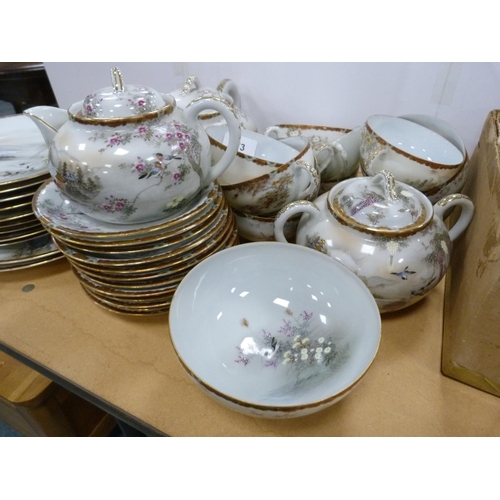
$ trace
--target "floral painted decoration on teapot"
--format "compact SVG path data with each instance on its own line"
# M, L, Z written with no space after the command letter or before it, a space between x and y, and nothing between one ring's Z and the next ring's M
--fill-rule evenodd
M114 118L134 116L143 114L158 110L165 105L161 94L147 87L138 85L124 85L121 73L118 68L113 68L112 73L114 81L114 85L91 93L84 99L82 109L82 115L87 118Z

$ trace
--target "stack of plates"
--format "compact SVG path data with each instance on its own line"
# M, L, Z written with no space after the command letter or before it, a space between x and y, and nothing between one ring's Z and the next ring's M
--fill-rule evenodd
M48 237L45 229L33 212L32 201L34 194L50 176L48 168L47 148L39 131L29 118L21 115L0 118L0 272L41 264L63 256Z
M33 200L33 208L37 217L52 236L55 243L71 263L73 270L85 292L94 302L112 311L128 314L157 314L167 312L174 293L181 280L200 261L220 250L238 244L238 236L234 217L218 184L213 184L203 191L181 214L157 221L132 225L112 224L96 220L82 213L79 206L65 196L53 181L49 180L40 187Z

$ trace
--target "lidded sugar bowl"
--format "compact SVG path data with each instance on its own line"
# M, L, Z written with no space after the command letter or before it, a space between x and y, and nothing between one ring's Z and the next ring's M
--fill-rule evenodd
M202 189L210 184L227 169L235 157L239 146L241 131L234 110L229 102L201 95L189 103L184 110L178 107L174 97L140 85L124 85L122 75L117 67L112 72L112 85L92 93L66 110L45 106L34 107L25 111L39 128L49 146L50 172L59 189L79 206L83 213L99 220L111 223L140 223L165 218L180 211L190 203ZM210 139L196 117L206 109L217 111L226 120L228 128L228 147L223 157L212 167Z
M299 213L303 214L297 228L296 243L323 252L345 265L365 283L374 297L381 313L404 308L420 300L440 282L448 268L453 241L466 229L472 218L474 210L472 201L465 195L455 194L444 197L433 206L426 196L409 185L396 181L391 173L383 171L372 177L358 177L342 181L312 202L300 201L287 205L277 215L274 229L276 241L286 241L283 232L285 221ZM445 225L444 218L450 209L456 206L461 207L460 215L451 229Z

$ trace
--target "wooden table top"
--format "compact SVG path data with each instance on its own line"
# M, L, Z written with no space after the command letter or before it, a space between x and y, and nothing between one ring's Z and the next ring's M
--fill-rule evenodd
M228 409L201 392L177 361L170 339L167 314L145 317L127 316L110 312L93 303L85 294L66 260L62 259L29 269L0 273L0 295L2 302L0 321L0 349L23 361L40 372L119 418L151 435L192 436L500 436L500 398L441 375L441 354L444 281L422 301L404 311L383 315L381 345L373 365L353 392L334 406L313 415L295 419L275 420L250 417ZM29 293L22 290L27 283L35 286Z

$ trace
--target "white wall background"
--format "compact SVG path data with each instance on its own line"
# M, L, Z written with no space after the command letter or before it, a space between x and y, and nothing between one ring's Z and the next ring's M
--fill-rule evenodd
M197 75L203 86L215 88L222 78L231 78L238 86L242 100L242 108L253 120L262 133L267 126L278 123L295 123L347 127L351 128L362 123L369 115L378 113L396 115L410 113L428 114L445 120L461 134L468 150L472 154L489 111L500 108L500 62L447 62L331 63L284 63L164 62L135 63L131 62L44 62L45 66L59 105L65 109L91 92L111 85L110 68L117 66L121 69L125 83L146 85L162 92L169 92L181 87L189 75Z

